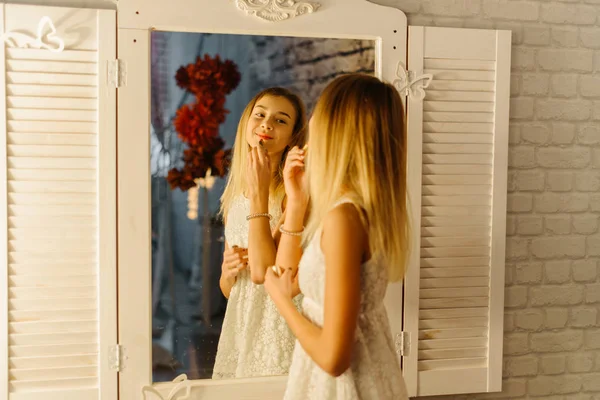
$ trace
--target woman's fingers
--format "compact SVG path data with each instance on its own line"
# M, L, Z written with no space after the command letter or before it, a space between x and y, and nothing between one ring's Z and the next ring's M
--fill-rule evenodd
M258 146L253 149L253 150L256 154L255 155L255 160L259 161L260 163L264 163L265 159L265 153L264 149L260 146Z
M299 168L301 169L305 167L305 165L303 161L296 160L291 162L287 165L287 169L291 172L294 168Z
M286 163L289 163L295 161L302 161L304 160L304 156L297 154L292 154L287 158Z

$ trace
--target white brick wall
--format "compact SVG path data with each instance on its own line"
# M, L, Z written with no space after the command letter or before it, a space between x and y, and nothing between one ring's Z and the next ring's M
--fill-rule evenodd
M447 26L513 30L513 35L508 209L504 360L504 388L502 393L446 396L433 398L451 400L542 398L556 400L600 400L600 74L600 0L372 0L377 3L397 7L406 12L410 25Z

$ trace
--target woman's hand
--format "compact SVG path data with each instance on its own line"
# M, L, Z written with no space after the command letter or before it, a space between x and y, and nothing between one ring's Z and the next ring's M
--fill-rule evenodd
M260 145L251 149L248 154L248 161L246 175L248 187L248 197L252 200L256 201L257 200L268 202L269 192L272 176L269 156L265 148Z
M300 149L295 145L288 153L283 172L285 190L286 192L288 205L299 205L305 207L308 203L308 193L305 175L305 165L304 161L305 157L305 150Z
M299 293L299 288L295 290L294 286L297 286L297 281L295 285L294 282L293 273L292 269L284 269L279 277L271 267L267 268L264 285L267 292L276 304L281 301L291 300L295 295Z
M248 250L244 248L234 246L225 250L223 256L222 271L221 278L233 285L235 282L239 273L248 266Z

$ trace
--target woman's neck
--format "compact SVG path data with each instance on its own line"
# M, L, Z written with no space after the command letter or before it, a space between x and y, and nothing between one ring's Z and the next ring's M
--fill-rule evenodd
M282 156L283 152L273 154L269 154L270 166L271 171L273 175L278 171Z

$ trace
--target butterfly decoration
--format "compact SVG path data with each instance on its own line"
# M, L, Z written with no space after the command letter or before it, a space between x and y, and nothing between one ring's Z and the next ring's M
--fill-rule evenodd
M39 20L37 31L37 37L33 38L29 35L19 32L8 32L0 35L0 40L5 42L9 47L18 47L22 48L29 47L40 49L46 49L52 52L59 53L63 51L65 46L63 40L56 35L56 29L50 17L44 16Z
M176 384L173 388L169 393L165 399L158 390L151 386L144 386L142 389L142 399L145 400L187 400L191 398L192 381L188 380L187 376L186 374L182 374L178 376L172 381ZM183 389L185 389L185 394L181 397L178 396L178 393ZM153 396L148 398L147 395L151 393Z
M396 72L397 79L392 82L401 95L409 97L420 101L424 99L426 95L425 90L430 84L433 79L433 74L425 74L417 76L413 71L408 71L402 62L399 62Z

